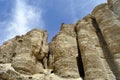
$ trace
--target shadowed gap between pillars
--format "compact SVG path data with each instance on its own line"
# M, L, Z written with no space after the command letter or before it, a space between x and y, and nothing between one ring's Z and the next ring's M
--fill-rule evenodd
M85 74L84 70L83 63L81 55L81 52L79 47L78 36L77 31L77 27L75 26L76 39L78 52L78 56L76 57L78 69L79 71L80 77L84 80Z
M96 33L99 39L100 44L103 51L103 53L107 62L110 67L110 68L117 79L117 76L115 72L115 68L116 70L117 68L113 59L113 57L111 53L105 40L103 37L102 33L96 20L94 17L91 17L92 21L92 24L95 29L96 29Z

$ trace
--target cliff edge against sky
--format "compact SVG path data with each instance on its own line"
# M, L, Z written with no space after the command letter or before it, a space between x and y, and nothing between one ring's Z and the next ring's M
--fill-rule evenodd
M108 4L103 4L99 5L93 10L92 14L90 14L85 17L81 20L77 21L77 23L75 24L62 24L59 33L54 37L50 43L47 43L47 35L48 37L47 31L43 30L34 29L24 35L20 36L16 36L15 38L11 39L8 41L4 42L2 46L0 46L0 80L120 80L120 0L108 0Z

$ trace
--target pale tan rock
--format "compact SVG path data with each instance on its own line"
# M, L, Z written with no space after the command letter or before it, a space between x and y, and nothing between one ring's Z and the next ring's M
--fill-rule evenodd
M13 67L12 67L10 63L5 63L7 64L0 64L0 79L5 80L45 80L45 75L43 74L38 74L30 75L20 74L19 72L15 71Z
M65 24L63 23L60 31L52 40L49 44L49 48L48 50L47 36L47 32L44 30L33 29L26 34L21 36L17 36L14 38L7 41L1 46L0 47L0 80L83 80L80 78L84 78L84 80L120 80L120 0L108 0L108 4L103 4L96 7L93 11L91 15L87 15L86 17L81 20L78 21L77 24Z
M108 5L110 9L118 15L120 16L120 0L108 0Z
M53 67L55 74L57 74L59 76L69 78L77 78L79 77L79 73L77 65L77 62L78 52L76 38L75 27L73 26L76 26L71 24L65 25L67 24L62 24L60 32L59 31L58 35L55 36L52 41L49 45L50 49L50 55L52 55L54 59L53 66Z
M32 74L44 72L43 71L44 66L43 59L46 57L48 53L47 36L47 32L43 30L41 30L33 29L33 30L29 32L25 35L20 36L16 36L16 37L12 39L7 42L5 42L3 46L0 47L0 59L1 63L12 63L12 65L16 71L20 72L21 73L28 74Z
M100 5L96 7L93 11L93 14L95 17L98 25L104 38L106 43L107 43L107 47L109 51L109 54L108 55L112 57L110 58L114 60L109 62L112 64L111 65L111 68L117 79L118 80L120 79L120 57L119 59L120 53L120 20L118 15L117 15L107 7L109 6L105 4L101 5Z
M4 42L2 46L0 46L0 63L10 63L12 60L12 56L13 58L15 54L14 50L16 46L16 44L15 39L11 39L11 40L5 42L5 44Z
M77 79L72 78L68 79L69 78L62 78L58 76L53 73L51 74L50 72L52 71L48 69L44 69L43 73L41 74L28 75L22 74L19 73L14 70L10 63L6 63L8 64L0 64L0 79L5 80L83 80L80 78L75 78Z
M101 48L98 37L97 36L95 28L94 28L92 20L93 16L89 15L87 16L82 20L77 23L77 30L76 28L78 37L78 42L81 53L81 55L83 63L85 74L85 80L99 80L97 79L103 80L108 79L107 76L107 74L105 70L104 65L102 62L101 57L99 54L102 54L104 58L103 52L102 51L97 49L98 47ZM98 52L100 51L101 53Z
M39 67L36 66L37 63L41 64L42 64L42 61L46 56L48 52L47 39L47 35L46 31L44 31L35 29L29 32L25 35L18 38L16 38L18 42L17 41L17 45L15 49L15 53L18 54L14 57L16 58L13 58L12 65L17 71L24 73L25 70L25 73L28 72L27 74L29 73L33 74L37 72L42 72L40 71L36 71L39 70L43 70L41 69L35 69ZM43 68L44 64L43 66L38 66L41 68ZM39 62L36 60L40 60ZM41 63L40 62L41 60Z

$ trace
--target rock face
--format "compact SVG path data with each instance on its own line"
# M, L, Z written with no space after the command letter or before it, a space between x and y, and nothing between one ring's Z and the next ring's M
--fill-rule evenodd
M86 17L81 20L80 20L75 24L62 24L61 27L60 31L52 40L48 45L47 41L47 32L44 30L33 29L24 35L20 36L16 36L16 37L7 41L1 46L0 47L0 80L83 80L81 79L88 80L120 80L120 0L108 0L108 4L102 4L98 6L93 10L92 14L87 15Z
M44 64L43 59L47 56L48 52L47 35L46 31L42 30L33 29L33 30L29 32L25 35L20 36L16 36L16 37L12 39L7 42L4 43L3 46L0 47L0 58L1 56L0 60L2 64L12 63L11 64L11 68L12 66L15 70L16 71L22 74L28 74L43 73L43 69L45 65Z
M17 36L16 39L16 48L13 50L15 50L14 53L15 54L13 59L12 61L12 65L16 70L17 71L22 73L26 72L24 73L28 72L29 75L29 73L32 74L39 72L43 72L40 70L43 70L43 67L46 65L42 64L43 60L47 54L48 52L47 37L47 33L44 31L40 31L35 29L29 32L24 36ZM39 65L39 67L36 66Z
M79 48L81 52L81 55L83 62L85 72L86 80L92 80L96 78L97 79L103 80L108 78L107 77L105 70L104 65L102 62L101 56L99 55L103 55L102 50L100 46L99 40L97 36L95 28L93 26L93 22L92 20L93 16L89 15L87 16L82 20L77 23L77 32L78 38Z
M118 15L120 16L120 0L108 0L108 5L110 9Z
M116 75L117 79L120 79L120 56L119 58L120 54L120 20L119 18L120 16L116 15L115 13L110 10L109 9L107 5L101 5L103 6L99 6L94 9L93 14L95 16L97 24L99 25L99 29L100 29L102 34L107 46L107 50L108 49L110 53L109 52L109 56L111 56L110 60L111 59L112 59L111 64L112 62L111 68L114 74ZM104 15L103 13L104 10Z
M57 33L59 34L55 36L49 46L50 46L50 54L53 55L54 60L53 64L53 68L56 74L60 75L61 77L65 77L74 78L79 77L79 71L77 65L78 50L77 46L76 35L75 28L74 26L76 25L68 24L70 25L63 24L59 33Z

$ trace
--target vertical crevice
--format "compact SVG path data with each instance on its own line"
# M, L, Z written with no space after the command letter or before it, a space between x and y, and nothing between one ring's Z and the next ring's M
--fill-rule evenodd
M113 59L113 57L111 53L105 40L100 29L98 24L95 18L93 17L91 17L92 21L92 24L95 29L96 29L96 33L99 39L100 45L103 51L103 52L105 59L107 62L111 70L117 79L115 71L117 68Z
M51 50L50 47L50 43L47 45L49 45L49 49L47 57L47 68L50 69L51 69L51 74L56 72L55 71L54 67L55 69L54 64L54 58L52 52L49 50Z
M84 70L83 63L81 55L81 53L78 40L77 27L75 26L76 39L78 52L78 57L76 58L77 62L78 69L79 71L80 77L84 80L85 75Z

